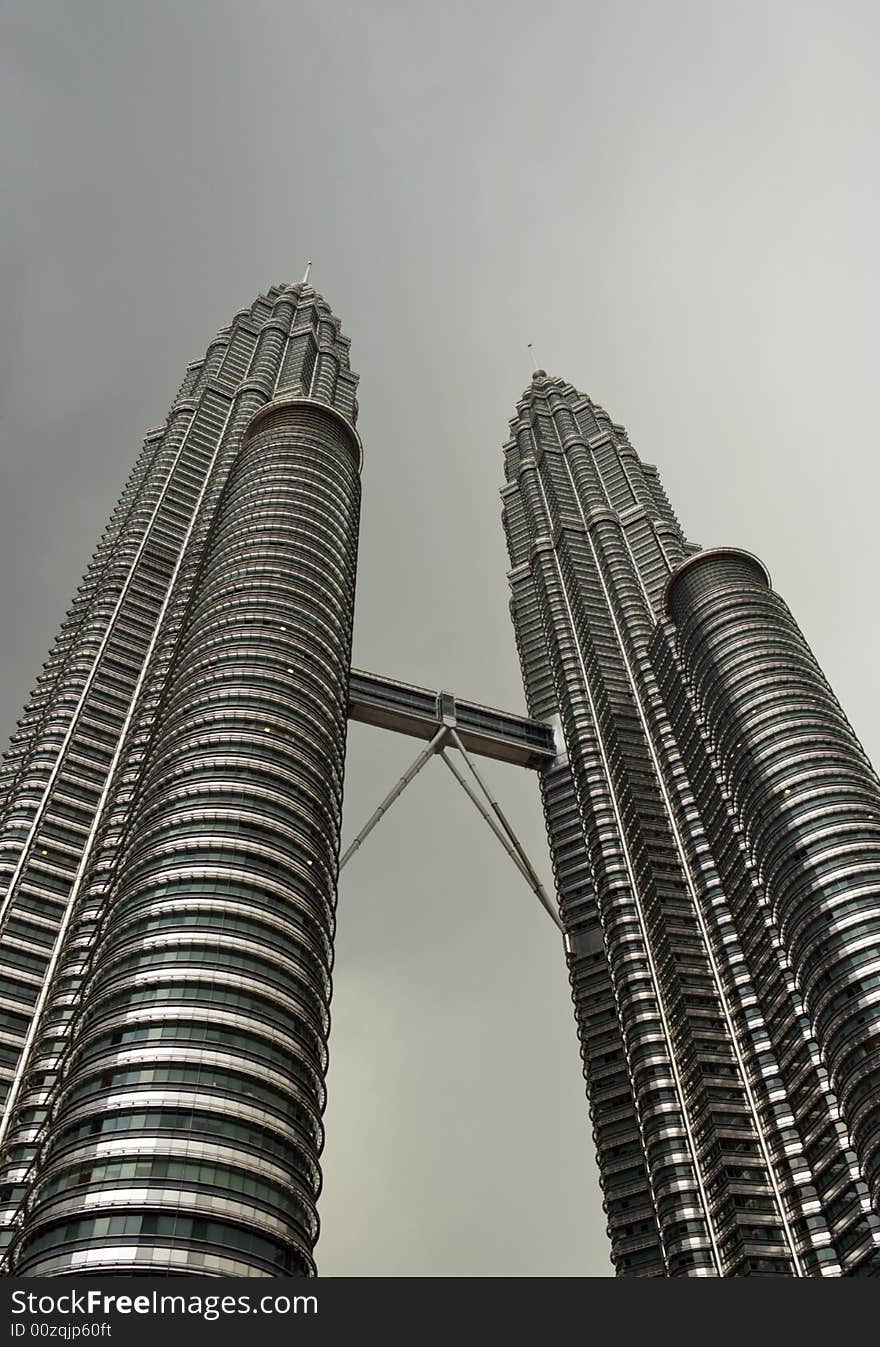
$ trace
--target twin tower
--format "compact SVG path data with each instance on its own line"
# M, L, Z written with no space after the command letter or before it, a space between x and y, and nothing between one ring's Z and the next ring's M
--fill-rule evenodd
M614 1263L624 1276L872 1275L880 1254L880 782L784 602L756 557L732 548L699 549L685 538L653 468L640 459L622 427L572 385L538 371L518 404L504 451L503 519L510 553L511 609L530 714L518 717L350 669L362 460L348 342L324 300L307 284L274 288L236 316L188 371L165 424L149 434L19 722L0 774L0 1190L7 1270L27 1277L93 1274L313 1275L347 719L358 717L426 740L409 776L432 754L442 754L562 930ZM556 885L551 901L473 762L480 753L519 763L539 777Z

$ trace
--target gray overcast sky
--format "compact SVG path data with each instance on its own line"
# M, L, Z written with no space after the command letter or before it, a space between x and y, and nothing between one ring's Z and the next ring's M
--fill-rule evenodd
M147 428L163 420L187 361L200 357L214 331L273 282L295 280L312 257L312 280L342 318L359 374L365 467L355 664L515 710L523 703L508 606L498 492L506 424L530 372L529 340L541 365L587 391L625 424L644 459L657 463L686 531L702 544L735 543L758 552L804 628L868 751L880 761L875 321L878 304L878 5L871 0L657 0L319 4L282 0L0 0L0 131L3 194L0 352L3 482L0 534L0 721L9 731ZM607 1275L610 1271L565 970L554 929L448 773L431 763L344 872L340 902L319 1267L324 1274ZM350 735L345 819L350 838L414 754L414 744L355 725ZM550 882L537 789L527 774L498 766L491 779Z

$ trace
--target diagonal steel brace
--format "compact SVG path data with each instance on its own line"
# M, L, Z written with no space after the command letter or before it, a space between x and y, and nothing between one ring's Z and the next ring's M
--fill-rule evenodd
M449 733L448 727L443 726L426 747L417 757L411 766L385 798L341 858L339 866L340 871L394 802L435 752L441 748Z

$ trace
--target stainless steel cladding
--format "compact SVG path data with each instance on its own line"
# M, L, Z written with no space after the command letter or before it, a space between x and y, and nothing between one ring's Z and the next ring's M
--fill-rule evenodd
M0 768L0 1227L5 1269L29 1276L128 1273L270 1276L313 1274L347 717L428 739L455 723L466 746L539 773L614 1265L628 1276L834 1276L880 1274L880 783L798 628L758 559L731 547L703 551L685 538L654 468L640 459L622 427L571 385L537 370L512 419L502 495L514 624L531 720L350 669L362 460L348 342L324 300L307 284L274 288L236 316L188 371L165 424L149 434Z
M692 558L673 578L666 597L685 674L767 904L769 917L785 951L858 1159L858 1168L876 1201L880 1186L880 782L784 601L772 591L762 566L746 554L719 548Z
M178 532L148 526L145 536L165 563L152 612L144 607L142 572L126 577L133 600L127 628L143 640L135 650L107 643L132 683L124 686L97 799L83 800L72 878L44 944L49 960L12 1083L6 1126L11 1268L25 1276L133 1272L263 1276L313 1273L333 942L360 496L360 446L346 341L325 303L306 286L269 292L258 325L236 322L213 375L222 376L243 326L246 333L227 388L208 380L202 396L225 397L227 411L193 463L178 454L160 487ZM111 676L99 649L81 711L82 723L103 725ZM48 788L46 818L73 812L76 795ZM70 752L61 745L49 766L66 783ZM48 928L38 904L30 903L36 929Z
M880 1247L876 1210L877 1068L868 1048L877 993L871 962L880 920L870 812L880 808L876 779L799 633L756 559L728 548L705 554L685 539L653 467L640 461L623 428L571 385L537 371L518 406L505 452L504 522L511 562L512 610L530 715L561 722L566 752L543 773L543 798L560 904L568 935L570 974L614 1263L621 1275L839 1275L864 1269Z

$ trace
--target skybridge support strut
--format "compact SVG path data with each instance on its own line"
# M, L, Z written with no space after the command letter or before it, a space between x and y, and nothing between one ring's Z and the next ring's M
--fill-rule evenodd
M521 875L547 911L560 932L564 934L564 929L558 916L550 905L545 891L539 881L533 879L534 872L523 864L516 848L512 844L504 830L497 824L488 810L446 753L441 748L439 755L458 781L462 788L472 801L489 827L512 859Z
M523 848L516 834L497 801L483 780L474 763L453 727L450 731L450 738L461 754L515 851L528 882L541 903L561 933L565 934L563 926L556 910Z
M411 766L385 798L342 856L339 866L340 872L354 853L394 802L436 751L440 748L450 732L444 725L435 735L427 746L417 757Z
M561 920L508 820L477 770L455 729L454 722L443 724L374 812L341 857L339 867L341 871L391 806L432 756L438 753L513 861L519 872L564 937L565 933ZM450 740L463 757L485 800L486 804L443 750Z

